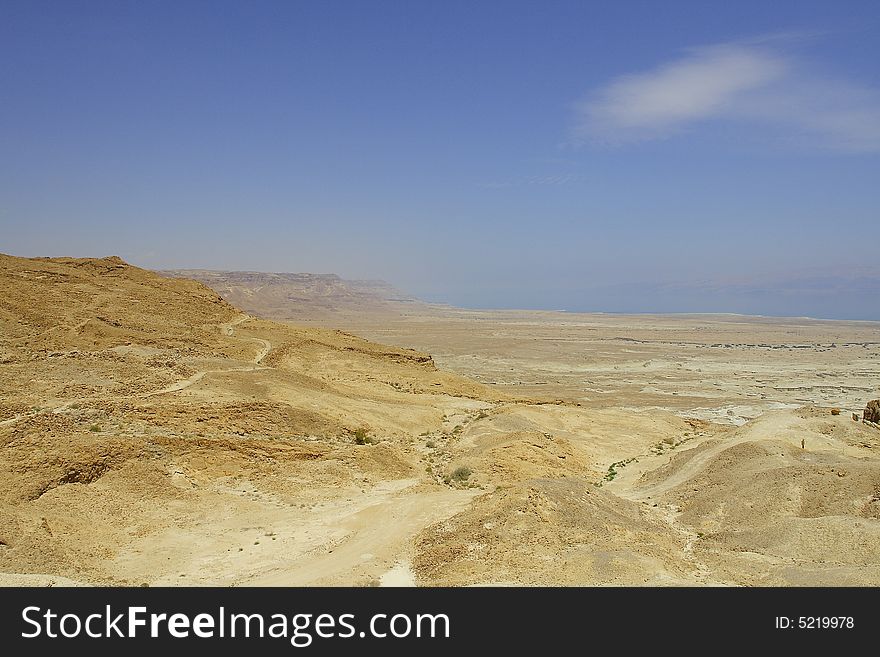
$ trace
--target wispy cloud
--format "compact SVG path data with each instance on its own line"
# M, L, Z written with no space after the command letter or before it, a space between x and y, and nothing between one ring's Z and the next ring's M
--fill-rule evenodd
M777 39L755 39L750 41L717 45L689 50L685 55L649 71L622 76L587 95L575 108L574 138L578 142L623 143L670 137L695 126L712 120L748 122L773 127L783 140L802 146L849 152L880 152L880 90L851 81L833 78L815 72L805 61L783 50Z

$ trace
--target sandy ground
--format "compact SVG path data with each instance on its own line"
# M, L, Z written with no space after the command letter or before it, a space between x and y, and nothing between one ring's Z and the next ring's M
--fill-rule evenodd
M370 339L415 348L432 354L438 366L495 386L532 395L556 395L592 408L663 409L716 422L741 424L767 410L798 407L807 404L841 408L845 412L862 412L868 399L880 397L880 323L811 320L803 318L762 318L731 315L677 316L584 314L552 312L473 311L432 307L422 315L404 314L379 319L366 313L336 318L338 324Z
M6 475L0 483L0 585L231 585L880 585L880 428L851 419L868 399L880 397L880 324L730 317L630 317L552 313L488 313L424 307L333 316L334 327L292 326L247 315L196 282L166 279L115 260L23 259L2 256L0 274L5 296L0 308L0 461Z

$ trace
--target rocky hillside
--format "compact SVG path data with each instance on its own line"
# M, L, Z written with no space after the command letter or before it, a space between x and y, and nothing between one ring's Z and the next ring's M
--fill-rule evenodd
M428 354L373 343L338 331L281 325L247 316L198 281L169 278L128 265L119 259L28 259L0 255L0 466L5 474L0 483L0 573L50 574L85 581L137 583L151 562L123 561L179 523L193 528L216 512L241 511L238 522L267 511L265 498L312 506L321 500L403 479L425 469L409 442L414 435L441 429L447 416L474 412L499 396L468 380L438 371ZM193 544L183 543L168 567L185 569ZM222 567L229 577L248 578L234 566Z

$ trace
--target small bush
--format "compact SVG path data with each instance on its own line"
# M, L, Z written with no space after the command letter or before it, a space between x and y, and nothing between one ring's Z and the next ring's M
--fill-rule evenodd
M436 447L436 443L433 441L430 440L426 442L426 447L430 448L432 449Z
M463 482L467 480L473 473L472 469L466 466L460 466L454 470L451 476L452 481Z
M365 428L357 428L354 433L354 442L359 445L364 445L372 442Z
M604 477L604 481L613 481L618 474L617 469L623 467L636 460L635 456L627 459L613 463L608 469L608 470Z
M101 428L98 424L94 424L89 427L89 431L92 432L101 432Z

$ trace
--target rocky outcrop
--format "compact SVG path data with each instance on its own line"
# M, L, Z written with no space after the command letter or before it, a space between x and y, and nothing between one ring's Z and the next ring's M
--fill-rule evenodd
M880 423L880 399L869 401L863 413L863 419L869 422Z

